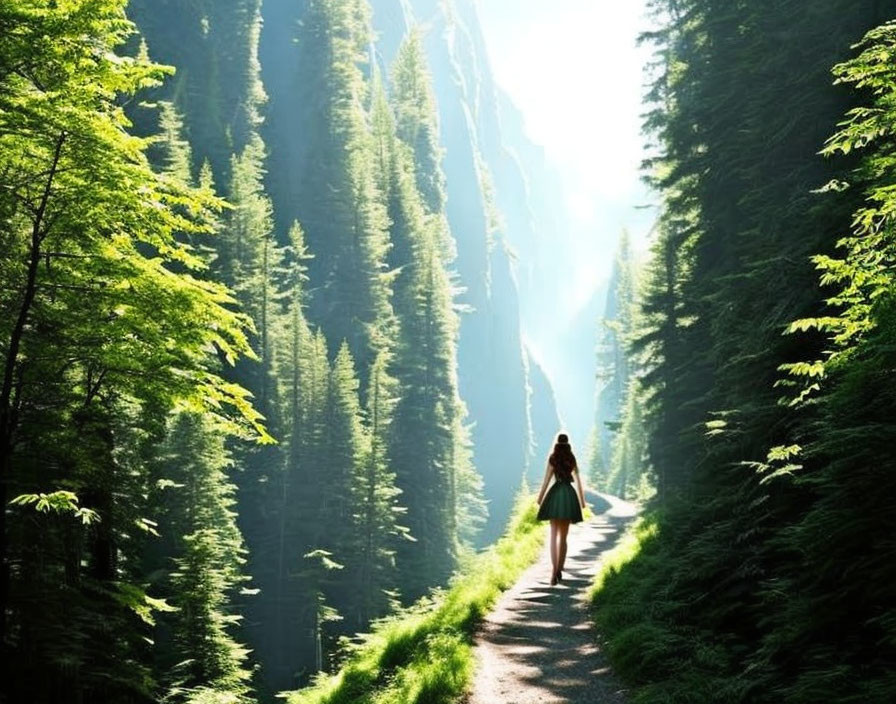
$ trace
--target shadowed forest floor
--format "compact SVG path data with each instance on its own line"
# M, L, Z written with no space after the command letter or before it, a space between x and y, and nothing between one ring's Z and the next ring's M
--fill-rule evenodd
M607 495L591 496L588 503L599 507L609 501L610 508L586 521L570 528L563 583L550 586L551 562L547 538L541 556L500 599L477 632L474 649L476 672L472 689L463 704L617 704L626 701L621 686L611 674L606 660L599 647L588 610L587 593L600 564L601 557L616 544L626 524L634 518L636 511L633 505Z

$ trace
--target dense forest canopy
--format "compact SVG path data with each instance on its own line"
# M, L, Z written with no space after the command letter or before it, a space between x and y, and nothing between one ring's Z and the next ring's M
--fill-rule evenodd
M657 52L645 126L654 146L644 170L663 202L656 235L634 308L616 314L612 351L623 333L624 365L608 365L613 380L625 370L614 452L598 455L595 463L617 492L633 496L654 494L641 534L641 550L596 596L597 624L606 633L615 665L643 702L889 702L896 696L894 634L894 481L892 407L892 158L895 4L886 2L752 3L654 1L655 28L643 36ZM620 305L629 294L619 273L614 295Z
M4 680L4 696L45 701L248 700L299 686L339 661L342 640L447 581L462 559L499 533L531 462L558 426L551 390L522 348L509 255L500 225L489 162L475 127L446 155L444 122L479 98L457 92L454 76L430 71L434 60L468 60L484 50L410 28L373 53L376 18L390 17L364 0L193 2L16 0L0 9L3 268L2 637L8 661L19 676ZM474 25L469 6L428 8L445 28ZM533 408L540 425L537 445L530 415Z
M557 273L541 261L563 244L552 238L567 222L543 153L525 137L524 119L493 80L474 0L5 0L0 10L0 631L4 665L0 702L268 702L344 665L362 635L394 614L423 614L476 552L501 535L515 502L540 478L553 434L562 427L554 383L526 342L525 322L547 314L539 293ZM577 319L570 340L592 340L569 360L594 416L590 438L572 437L589 486L643 503L637 554L600 584L595 613L613 663L638 702L888 702L896 698L894 411L893 132L896 121L896 2L651 0L642 41L655 51L646 95L644 176L660 206L646 262L623 230L601 295ZM436 653L467 646L453 625L452 636L426 642ZM483 614L468 609L427 617L470 625ZM518 517L512 525L534 555L533 526ZM387 669L407 642L384 648L379 665ZM488 593L507 586L491 573Z

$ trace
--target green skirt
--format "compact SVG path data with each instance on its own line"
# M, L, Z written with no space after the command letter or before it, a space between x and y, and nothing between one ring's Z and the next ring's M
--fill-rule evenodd
M570 482L556 481L548 490L539 508L537 515L538 520L560 519L569 520L573 523L582 522L583 516L577 492Z

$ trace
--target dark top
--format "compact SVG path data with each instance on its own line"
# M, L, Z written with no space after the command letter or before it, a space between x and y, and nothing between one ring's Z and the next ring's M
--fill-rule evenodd
M557 468L551 465L555 479L559 482L571 484L573 483L572 471L568 472L569 473L562 472Z

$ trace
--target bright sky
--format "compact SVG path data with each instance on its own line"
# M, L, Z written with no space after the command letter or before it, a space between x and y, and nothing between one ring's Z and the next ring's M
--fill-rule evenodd
M575 259L583 265L576 273L578 303L584 302L598 277L608 275L614 241L622 227L627 225L639 250L644 248L653 212L633 208L650 202L638 175L643 139L640 133L644 76L641 68L649 56L649 47L636 47L636 36L647 27L643 0L610 3L604 0L477 0L495 78L524 113L528 132L533 141L544 146L550 158L564 173L568 208L577 235Z

